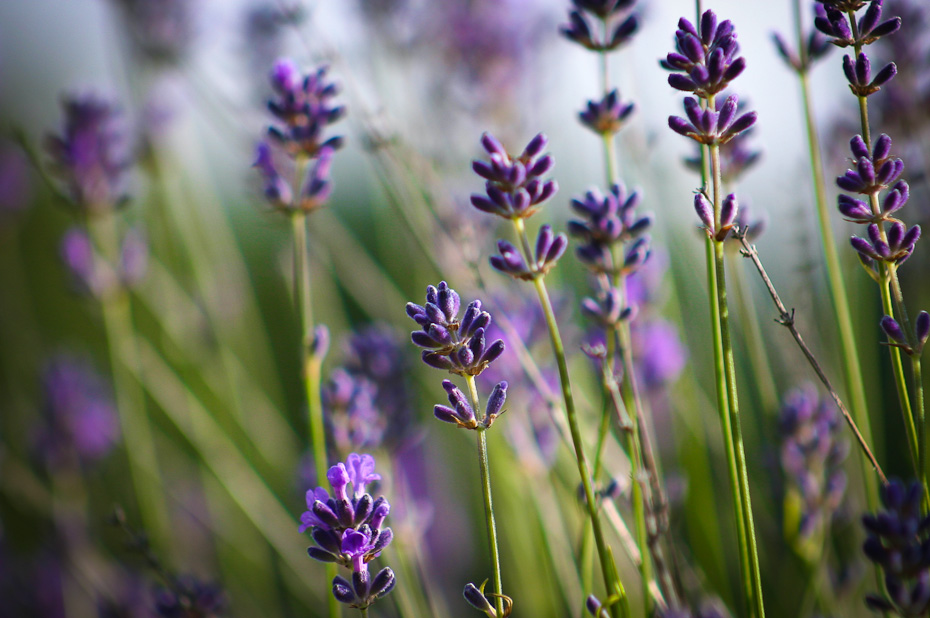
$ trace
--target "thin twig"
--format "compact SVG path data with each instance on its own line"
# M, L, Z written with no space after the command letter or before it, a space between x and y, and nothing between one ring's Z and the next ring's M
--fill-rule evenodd
M755 246L749 244L745 237L749 227L744 227L734 231L735 237L739 240L743 247L740 254L751 259L768 291L779 313L779 317L776 321L786 327L791 333L804 355L822 383L829 392L836 405L841 411L854 434L861 448L878 475L883 485L887 484L887 479L875 457L845 405L842 401L819 363L795 326L794 310L788 311L779 296L771 280L764 269Z

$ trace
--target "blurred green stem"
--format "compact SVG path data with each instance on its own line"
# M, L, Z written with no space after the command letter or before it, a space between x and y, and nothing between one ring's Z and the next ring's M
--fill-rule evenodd
M496 594L495 601L497 616L502 617L504 609L500 562L496 526L494 515L492 498L486 435L487 428L479 425L476 431L477 435L478 457L484 503L484 507L493 572L493 580ZM480 403L474 376L466 376L469 391L475 413L480 417Z
M915 400L917 411L916 427L918 439L918 470L919 478L926 490L927 485L926 452L926 421L924 405L924 392L922 380L921 363L920 355L912 355L912 368L915 392Z
M557 362L567 418L579 473L585 494L586 504L591 521L605 585L608 596L615 594L619 595L621 608L611 604L611 617L616 618L622 614L629 617L629 601L617 572L613 557L605 540L593 489L593 485L580 431L564 350L556 318L543 276L536 276L533 280L546 321L554 354ZM526 263L533 264L531 250L523 219L513 219L515 231L523 249Z
M139 362L136 338L132 321L130 300L122 286L107 292L100 302L110 360L117 406L130 475L138 502L141 520L156 546L166 550L170 525L162 494L157 453L142 388L132 376L134 370L127 365L137 366ZM111 212L87 220L87 228L99 252L93 268L104 276L115 272L120 259L120 247L116 215Z
M308 436L313 455L315 471L318 486L325 487L327 483L328 458L327 458L320 385L322 359L319 354L314 331L307 237L306 212L296 209L291 215L294 241L294 292L301 325L301 376L304 386L308 408ZM327 595L331 617L341 616L342 607L333 595ZM335 564L327 564L327 577L331 580L337 575L338 570Z
M744 521L740 542L741 570L750 607L749 615L758 618L765 618L762 590L746 462L741 433L735 365L730 333L726 286L723 241L714 240L713 245L714 260L717 285L717 313L713 318L719 323L725 373L716 377L725 384L729 414L726 418L725 427L730 433L730 438L726 441L728 461L731 473L736 473L733 495L737 511L737 519ZM715 230L720 228L722 198L720 154L719 143L710 145ZM714 96L708 99L708 108L715 109Z

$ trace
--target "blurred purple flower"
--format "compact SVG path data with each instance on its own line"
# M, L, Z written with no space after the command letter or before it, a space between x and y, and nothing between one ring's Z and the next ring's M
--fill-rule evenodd
M196 0L113 0L122 8L129 32L135 45L144 56L157 61L176 62L190 47L195 30L193 20Z
M693 93L700 98L710 98L728 87L729 83L743 72L746 66L745 59L737 56L739 49L735 28L729 20L718 23L714 11L708 10L702 14L698 29L685 18L680 18L676 34L676 51L668 54L660 63L663 68L673 72L668 79L669 85L676 89Z
M110 102L90 96L68 96L63 101L65 117L63 130L60 136L51 135L46 138L46 146L52 161L52 171L62 180L75 207L89 214L97 214L110 211L126 199L125 189L126 175L130 162L124 131L120 124L115 106Z
M148 245L144 234L136 229L130 229L124 236L120 250L119 264L115 267L96 255L91 239L82 228L72 227L63 235L60 247L60 255L79 292L88 294L99 299L107 297L122 288L130 288L138 284L143 278L147 270L148 262Z
M671 323L659 318L634 321L632 331L632 342L634 357L634 362L646 388L650 390L659 390L678 379L687 362L688 353L681 339L678 328Z
M101 377L94 371L86 360L66 355L59 355L50 360L43 371L42 378L45 395L45 426L40 429L40 451L50 463L58 463L72 452L86 462L102 458L113 448L119 436L118 418L107 386Z
M782 467L793 489L801 498L801 510L797 533L803 539L809 538L829 524L830 519L842 502L846 486L846 478L841 466L849 450L848 442L842 436L843 426L838 412L832 401L820 397L812 384L789 392L785 398L779 422L782 435L781 457Z

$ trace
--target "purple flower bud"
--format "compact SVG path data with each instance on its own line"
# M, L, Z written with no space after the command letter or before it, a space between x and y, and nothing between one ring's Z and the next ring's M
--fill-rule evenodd
M508 382L504 381L497 384L494 388L488 400L484 421L485 427L489 426L500 413L506 399L506 394L508 386Z
M915 323L915 333L918 345L921 347L926 344L927 341L930 336L930 314L926 311L921 311L916 318Z
M495 611L493 606L477 587L475 587L473 583L468 583L465 587L463 593L466 602L474 608L480 611L493 614Z
M888 337L893 341L897 343L906 343L906 337L897 321L890 316L884 316L880 322L881 327Z

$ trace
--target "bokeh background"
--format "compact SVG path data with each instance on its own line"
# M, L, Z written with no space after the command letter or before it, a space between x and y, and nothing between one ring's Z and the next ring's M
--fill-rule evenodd
M372 325L399 345L390 380L404 385L396 411L382 418L389 438L375 448L397 540L379 562L395 566L400 588L373 610L377 615L474 615L459 597L463 583L487 577L481 503L471 440L432 419L431 407L444 399L437 377L418 362L403 305L423 301L424 286L446 278L468 300L480 295L520 330L544 374L552 368L548 345L525 304L528 293L486 266L497 231L467 203L481 185L470 169L486 130L516 151L540 130L548 134L561 192L538 217L564 230L570 198L604 182L600 144L577 122L577 112L598 89L597 61L559 35L569 4L558 0L329 0L262 2L242 0L16 0L0 3L0 193L0 587L5 591L0 616L95 616L100 599L147 602L159 579L109 516L119 504L133 530L146 526L131 489L112 404L111 361L99 306L78 289L62 265L60 242L74 218L43 177L45 135L60 132L62 96L90 93L116 102L134 161L123 221L144 231L149 250L147 275L132 291L131 375L151 424L158 466L148 472L161 497L168 526L148 532L157 559L169 570L223 585L232 616L323 616L329 587L323 567L308 558L296 525L311 478L298 351L299 329L290 290L292 248L288 222L265 204L253 160L268 123L269 71L276 57L289 56L305 69L327 63L349 114L333 129L347 139L333 163L334 195L310 220L315 313L333 334L324 380L359 356L351 337L370 342ZM641 1L642 30L610 63L611 78L637 110L619 139L621 177L643 191L643 208L655 214L654 257L642 280L646 310L639 355L656 375L649 396L688 587L694 598L738 608L736 545L726 498L726 472L714 400L700 237L690 203L699 179L681 162L693 149L666 127L667 115L680 113L681 95L669 87L657 60L670 51L677 19L694 13L693 3ZM850 492L821 555L824 583L815 583L796 547L779 459L778 403L788 390L814 378L775 317L753 272L734 255L731 261L747 447L766 589L773 616L814 615L818 585L832 587L838 616L865 615L860 592L873 584L859 555L858 515L863 509L857 451L847 459ZM768 222L757 243L769 271L827 370L839 381L838 346L826 294L798 87L770 41L772 31L792 33L791 3L722 1L707 5L736 24L748 66L738 90L760 119L748 143L763 156L737 187L742 203ZM550 421L545 396L516 388L490 440L506 585L523 615L556 616L580 611L577 575L563 570L582 529L573 461ZM878 340L879 297L844 241L852 231L834 216L861 342L878 456L888 472L906 474L908 464L887 359ZM93 384L100 454L72 468L49 462L48 436L56 420L48 382L65 365L81 385ZM835 51L812 72L815 111L822 133L827 178L842 174L855 110ZM585 416L592 431L600 404L596 369L580 351L587 327L576 306L588 287L583 268L569 255L553 275ZM927 217L927 112L897 129L913 192L913 224ZM901 274L914 310L930 307L927 253L921 246ZM608 472L628 487L628 467L617 444L608 446ZM521 382L522 367L513 358L496 378ZM897 36L920 43L926 32L907 23ZM768 387L757 376L752 354L769 364ZM918 101L930 59L917 59ZM621 496L617 516L630 511Z

